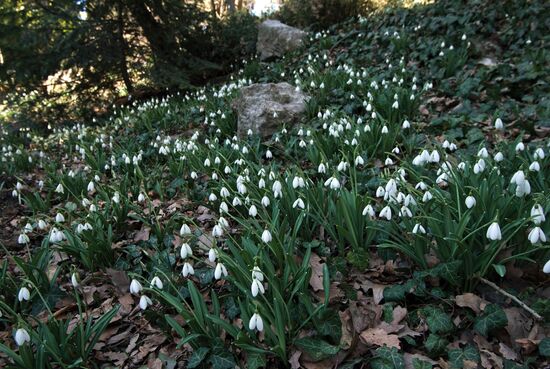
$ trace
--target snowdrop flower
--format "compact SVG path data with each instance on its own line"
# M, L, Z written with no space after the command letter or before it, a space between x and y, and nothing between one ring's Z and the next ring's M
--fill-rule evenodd
M489 227L487 230L486 235L487 238L494 241L497 240L501 240L502 238L501 231L498 223L497 222L493 222Z
M529 169L531 171L536 171L536 172L540 171L540 163L539 165L538 161L534 161L530 164Z
M402 124L402 129L407 129L411 127L409 126L411 126L409 121L407 120L405 120Z
M223 234L223 230L221 226L219 225L215 225L212 230L212 236L216 238L218 238L222 236Z
M550 274L550 260L548 260L545 264L543 268L543 272L547 274Z
M269 149L267 150L265 155L266 159L271 159L273 156L272 152Z
M488 158L489 156L487 149L484 147L478 151L477 156L481 158Z
M266 196L264 195L261 200L261 202L262 206L267 207L270 205L270 199Z
M212 247L209 251L208 256L209 261L213 263L214 263L217 258L218 254L217 250L213 248Z
M433 197L434 196L430 193L432 192L426 191L423 196L422 201L425 203L430 201Z
M258 279L254 278L251 285L251 292L253 297L256 297L259 293L263 295L265 292L264 286L263 286L262 282Z
M326 173L326 165L322 163L320 163L318 167L318 173Z
M419 182L415 185L415 189L419 189L424 191L428 188L427 184L422 181L420 182Z
M546 237L543 231L540 227L537 226L531 230L528 236L529 241L533 244L535 244L539 242L546 242Z
M499 153L495 154L494 159L496 162L500 162L504 160L504 156L501 152L497 152Z
M536 204L531 208L530 215L534 224L539 225L543 222L545 221L545 216L543 208L538 204Z
M223 202L220 205L219 209L220 213L228 213L229 211L227 203Z
M257 215L257 209L255 205L251 205L251 207L249 209L248 214L252 217L256 217Z
M261 237L261 238L264 243L268 243L272 241L272 236L269 230L265 229L262 234Z
M388 132L388 128L385 124L382 128L381 133L384 134L388 134L389 130Z
M504 130L504 125L503 121L499 118L498 117L495 121L494 125L497 130Z
M221 263L217 263L214 274L214 278L217 280L221 279L222 276L228 277L228 273L226 267Z
M213 202L217 201L217 196L213 193L211 193L208 198L208 201Z
M469 196L465 199L465 203L468 209L470 209L476 205L476 201L475 197L471 196Z
M182 236L191 234L191 230L189 226L188 225L184 223L181 227L180 230L180 235Z
M249 329L252 330L256 329L258 332L262 332L264 327L263 326L263 321L261 317L258 313L254 313L251 318L249 322Z
M47 223L43 220L42 219L38 221L38 227L40 230L44 230L47 226Z
M138 196L137 200L140 204L141 203L145 200L145 197L143 193L140 193Z
M16 332L14 338L17 345L20 346L24 345L26 342L30 342L30 336L28 332L23 328L19 328Z
M274 195L274 198L282 198L282 184L278 180L274 182L272 186L272 190Z
M134 294L135 295L139 295L143 288L140 282L135 279L134 278L131 282L130 287L130 293Z
M183 277L187 277L194 274L194 269L192 265L188 262L185 262L184 267L183 265L182 273Z
M156 276L151 280L150 285L151 288L155 287L159 289L163 289L163 283L161 279L157 276Z
M298 188L302 188L305 187L305 183L303 179L303 178L295 176L293 179L292 184L292 185L294 189Z
M95 190L95 186L93 181L91 181L88 183L87 190L89 192L93 192Z
M415 234L422 233L420 234L425 234L426 232L425 228L420 224L418 222L413 228L412 233Z
M18 295L18 301L20 302L25 301L29 301L30 299L30 292L27 287L23 287L19 290Z
M233 199L232 203L233 207L241 206L242 204L242 202L239 198L235 196Z
M355 159L355 166L364 165L364 160L359 154Z
M520 142L516 145L515 150L516 152L523 151L525 150L525 146L523 142Z
M370 204L366 206L365 207L362 212L363 217L364 216L369 215L370 217L374 217L376 215L373 207Z
M393 160L389 157L388 156L385 160L384 165L386 166L390 166L394 164Z
M260 268L256 265L255 265L251 273L252 279L256 279L260 281L264 281L264 277L263 273Z
M63 215L64 214L58 213L57 212L55 219L55 220L57 223L61 223L65 221L65 219Z
M407 217L411 218L412 217L412 213L410 209L408 207L404 206L402 206L399 212L399 216L402 217Z
M340 188L341 187L340 183L338 179L334 177L331 177L325 181L324 186L328 187L335 190Z
M71 276L71 283L74 289L75 288L79 287L79 279L77 273L72 273Z
M150 298L144 295L143 294L140 298L139 305L142 310L146 310L149 305L152 305L152 302Z
M193 252L189 244L187 243L183 243L180 250L180 256L182 259L186 259L188 257L193 255Z
M534 155L534 159L536 160L540 159L544 159L545 157L545 153L543 149L541 148L537 148L535 151Z
M55 189L55 192L60 194L64 194L64 189L62 184L60 182L60 185L59 183Z
M303 200L301 198L297 198L299 199L295 200L292 206L293 208L297 208L297 207L301 209L305 209L305 205Z
M391 220L392 214L391 208L390 206L386 206L380 211L379 216L381 218L386 218L387 220Z
M385 195L385 189L381 186L379 186L376 191L376 197L381 198L379 197L384 197Z
M18 237L18 244L25 244L30 242L30 240L27 234L25 233L21 233Z

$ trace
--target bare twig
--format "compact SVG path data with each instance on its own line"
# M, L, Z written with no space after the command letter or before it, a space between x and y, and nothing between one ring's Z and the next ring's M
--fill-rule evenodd
M478 277L480 281L496 290L496 291L509 298L515 302L528 312L537 320L542 321L543 319L539 314L528 306L523 302L513 295L507 292L498 286L494 283L482 277Z

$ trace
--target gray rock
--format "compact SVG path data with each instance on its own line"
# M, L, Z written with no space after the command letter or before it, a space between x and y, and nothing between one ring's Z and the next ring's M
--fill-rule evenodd
M288 127L298 122L305 112L306 102L309 97L301 91L296 91L295 87L285 82L283 83L273 83L253 84L242 88L239 96L231 103L237 113L238 121L238 135L242 137L246 136L249 129L254 133L266 138L282 128L284 125Z
M278 57L283 55L287 52L296 49L300 47L307 33L299 29L287 25L275 20L267 20L259 24L257 46L256 45L257 50L260 54L260 59L265 60L274 57Z

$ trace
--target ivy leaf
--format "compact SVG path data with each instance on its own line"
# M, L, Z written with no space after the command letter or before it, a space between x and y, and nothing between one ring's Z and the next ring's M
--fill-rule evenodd
M205 347L199 347L199 348L195 350L189 359L187 364L187 368L192 369L198 367L205 358L210 350L209 348Z
M257 369L263 367L265 367L267 363L265 355L260 353L254 353L252 352L247 354L247 368L250 369Z
M432 369L433 365L428 362L421 360L417 358L413 358L412 365L413 363L413 369Z
M454 325L452 321L450 316L441 309L437 307L429 306L425 308L424 307L423 311L426 316L426 320L429 327L431 333L448 333L454 329Z
M234 359L231 353L222 350L218 350L210 356L209 361L212 365L212 369L233 369L236 364Z
M477 318L474 323L474 330L486 337L491 330L504 327L508 323L506 315L503 309L499 306L495 304L491 304L486 307L482 315Z
M426 349L432 354L438 354L444 352L446 347L448 343L449 342L445 339L436 334L431 333L428 337L424 345L425 345Z
M306 337L295 340L295 344L298 348L306 353L315 361L319 361L334 355L340 350L338 346L331 345L325 341L317 338Z
M479 363L480 359L480 356L477 350L473 346L469 345L462 349L458 348L449 350L448 354L449 356L449 361L451 364L451 368L456 369L463 368L464 364L464 361L469 361Z
M541 356L550 357L550 338L547 337L547 338L542 339L540 343L539 344L539 352Z
M374 359L370 362L372 369L405 369L405 364L403 356L398 352L397 348L393 347L391 348L385 347L381 347L375 351L374 355Z

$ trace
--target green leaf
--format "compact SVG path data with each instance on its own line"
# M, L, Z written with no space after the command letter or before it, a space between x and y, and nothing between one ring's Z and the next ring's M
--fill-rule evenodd
M372 369L405 369L405 365L403 357L398 351L395 347L390 348L386 347L381 347L375 351L374 355L374 359L370 362Z
M506 315L503 309L499 306L495 304L491 304L486 307L485 310L481 316L477 317L474 323L474 330L483 335L483 336L487 336L491 330L504 327L508 323Z
M464 367L464 361L470 361L478 363L480 360L480 356L477 350L473 346L469 345L462 349L458 348L450 349L448 353L449 357L449 361L453 369L459 369Z
M504 277L506 273L506 267L504 265L498 264L494 264L492 265L495 270L500 277Z
M266 358L264 354L256 353L248 353L247 358L247 368L250 369L259 369L257 368L265 367L267 363Z
M421 310L426 315L426 319L429 329L431 333L448 333L454 329L454 325L451 319L451 317L440 308L432 306L428 306Z
M187 364L187 368L192 369L197 367L206 357L210 349L206 347L199 347L199 348L195 350L189 359Z
M448 343L449 342L445 339L436 334L430 334L427 339L425 343L425 347L430 353L435 355L444 352L446 347Z
M417 358L413 358L413 362L412 360L413 365L413 369L430 369L434 366L428 362L421 360Z
M539 352L541 356L550 357L550 338L547 337L547 338L542 339L540 343L539 344Z
M319 361L334 355L337 354L340 349L338 346L334 346L321 339L309 337L306 337L295 340L295 345L301 350L306 353L315 361Z
M233 357L230 353L226 351L218 350L210 356L209 361L212 365L212 369L233 369L236 365L235 361Z

